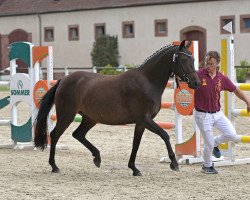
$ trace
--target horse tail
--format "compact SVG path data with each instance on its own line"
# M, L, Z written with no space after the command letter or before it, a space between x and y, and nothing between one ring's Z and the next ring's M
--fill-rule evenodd
M43 150L47 147L48 142L47 133L48 126L47 124L47 120L49 113L51 109L54 104L55 94L58 86L61 80L58 80L56 84L45 94L39 103L40 108L39 109L37 116L35 120L34 140L35 146Z

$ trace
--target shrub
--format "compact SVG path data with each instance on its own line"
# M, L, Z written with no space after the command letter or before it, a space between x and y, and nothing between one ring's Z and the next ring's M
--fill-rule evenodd
M111 75L115 75L123 73L123 71L117 71L117 68L112 67L111 65L109 65L105 66L102 70L99 71L100 74Z
M139 66L132 64L125 64L124 66L112 67L111 65L107 65L103 68L101 70L97 70L98 73L102 74L111 75L115 75L123 73L125 69L123 68L126 67L126 71L137 68Z
M138 68L138 65L132 64L125 64L125 66L126 66L128 70L136 68Z
M236 76L237 82L241 83L245 83L247 78L248 68L236 68ZM240 66L242 67L249 66L249 64L246 59L241 61L240 62Z
M112 36L106 35L105 36L101 36L97 38L93 45L92 52L91 51L92 65L95 66L101 66L99 67L110 65L115 67L119 65L119 61L118 63L119 57L118 44L118 40L116 36Z

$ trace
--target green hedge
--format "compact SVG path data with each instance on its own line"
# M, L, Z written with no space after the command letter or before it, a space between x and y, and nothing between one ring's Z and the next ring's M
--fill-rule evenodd
M248 68L236 68L236 78L238 83L245 83L246 81L249 70ZM240 66L244 67L245 66L249 66L249 64L247 60L246 59L241 61L240 62Z
M119 61L118 40L116 36L112 36L106 35L105 36L101 36L97 38L93 45L92 52L91 51L92 65L95 66L106 66L108 65L115 66L115 67L119 65Z

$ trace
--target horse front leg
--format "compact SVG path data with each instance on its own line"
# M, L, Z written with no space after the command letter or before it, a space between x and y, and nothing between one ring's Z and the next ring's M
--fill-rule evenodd
M170 168L175 171L179 171L178 163L177 162L174 151L173 150L170 142L170 138L167 132L165 131L158 125L149 117L146 117L144 120L144 122L145 128L158 135L163 139L166 145L169 157L170 161L171 159Z
M135 161L137 153L140 143L143 133L145 129L143 126L136 124L135 128L134 133L133 145L132 150L128 164L128 166L133 172L133 176L142 176L141 172L137 169L135 165Z

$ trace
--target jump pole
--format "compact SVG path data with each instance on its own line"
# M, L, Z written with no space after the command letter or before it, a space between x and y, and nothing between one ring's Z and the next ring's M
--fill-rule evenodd
M175 109L176 117L175 116L177 127L175 130L176 137L177 139L177 143L175 146L175 150L178 160L179 163L185 164L189 164L198 163L202 161L201 152L201 138L199 129L196 124L193 116L192 122L192 129L193 135L187 141L183 141L183 124L182 126L183 120L183 116L181 115L193 115L193 112L189 113L191 114L184 113L180 114L180 109ZM193 102L193 107L194 105L194 92L191 96L192 90L188 92L188 88L185 94L182 90L178 93L187 96L179 103L175 101L175 105L181 104L177 107L175 108L180 108L184 109L187 103L188 104L189 102L189 107L192 103L190 102ZM198 41L193 41L191 46L189 50L192 52L195 62L194 61L195 70L199 70L199 50ZM191 100L186 100L189 99Z
M11 110L11 119L5 120L0 120L0 126L10 126L12 122L15 123L17 123L17 109L16 105L14 105ZM1 109L9 105L10 101L10 96L8 96L0 100L0 109ZM14 76L12 75L16 74L16 68L17 66L15 61L10 61L10 76ZM12 144L2 144L1 143L0 148L14 148L17 143L17 142L12 140ZM3 86L8 86L6 87L10 88L10 81L0 81L0 85Z
M30 148L32 145L32 130L31 111L32 113L31 104L31 99L32 93L31 89L32 85L33 70L31 66L30 58L33 45L27 42L17 42L10 44L9 49L10 73L10 79L9 83L10 93L10 97L5 99L4 106L10 105L11 111L11 120L5 120L6 124L4 125L9 125L11 128L11 139L13 144L8 146L4 145L0 146L2 148L13 148L17 149ZM30 107L29 108L30 117L26 123L20 126L17 121L17 105L19 102L23 102L27 103ZM16 73L16 66L17 68L16 61L17 59L21 59L23 61L27 64L29 70L28 74L22 73Z
M225 37L221 41L221 58L222 56L221 64L221 68L224 74L225 74L234 82L236 86L242 90L250 90L250 84L242 84L236 83L236 80L234 64L234 39L232 35ZM236 159L234 147L235 147L235 143L233 142L229 142L224 144L219 145L219 147L223 156L227 157L227 159L221 160L217 162L214 162L215 166L226 166L233 165L246 164L250 163L250 158L238 159ZM249 117L250 115L246 110L242 109L235 109L235 97L232 93L226 92L224 92L224 105L225 115L230 119L228 120L232 120L232 116L240 116ZM250 136L245 135L241 135L241 143L250 143Z
M192 90L187 89L189 88L184 84L185 85L181 85L181 89L179 92L176 87L175 90L175 103L174 101L175 109L175 132L176 140L175 151L177 158L178 162L182 164L188 164L197 163L202 161L201 152L201 139L200 132L195 122L194 117L192 121L193 122L192 127L193 135L187 141L183 141L183 119L182 115L192 115L193 107L194 103L193 94L191 96ZM199 61L198 52L198 41L193 41L193 42L189 50L191 51L194 57L195 61L195 69L198 70ZM168 162L170 158L166 157L162 157L159 162ZM187 88L183 87L186 86ZM191 112L190 110L191 107ZM185 111L180 111L183 110Z
M38 103L42 97L45 93L47 91L58 81L54 80L53 79L53 47L51 46L35 46L33 50L33 64L35 68L36 66L37 71L37 75L39 75L41 69L39 63L40 62L45 58L46 58L47 62L47 79L46 81L42 80L38 80L34 86L33 89L35 94L33 97L34 112L34 117L36 116L38 105ZM53 111L52 109L49 114L49 116L47 120L48 128L48 132L50 132L53 130L54 126L53 113L52 115ZM57 144L57 148L60 149L66 150L69 148L65 145L61 144ZM48 147L50 144L50 139L49 137L49 142Z
M47 56L47 75L48 83L50 86L53 79L53 48L49 46L50 47L39 47L35 46L31 43L25 42L16 42L11 44L9 49L10 71L10 81L0 82L0 85L9 86L11 95L10 96L0 100L0 109L10 104L11 108L11 120L0 120L0 125L11 125L11 138L13 143L10 148L16 148L20 149L27 148L34 148L33 140L34 136L34 131L32 127L36 114L36 107L32 97L34 96L34 88L35 84L39 81L40 69L39 61L40 61ZM21 126L17 124L17 102L26 102L30 107L30 118L27 123ZM16 59L20 59L25 62L28 66L28 74L22 73L16 73ZM0 145L0 148L6 148L6 145Z

